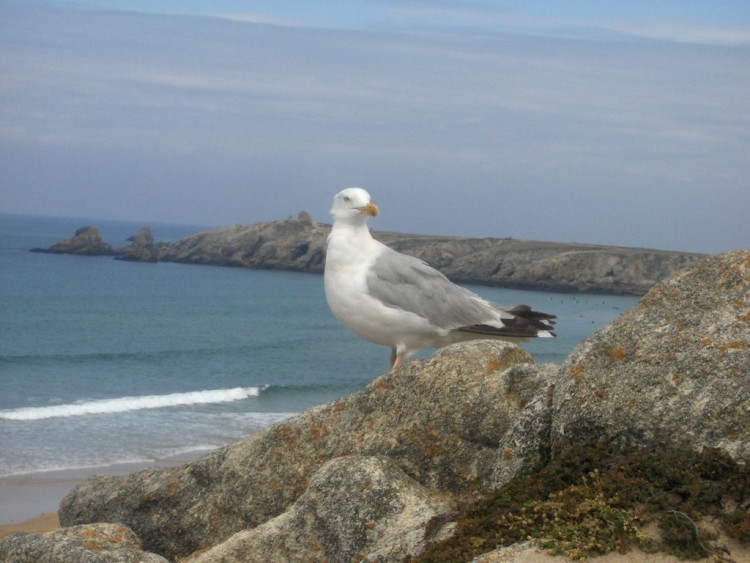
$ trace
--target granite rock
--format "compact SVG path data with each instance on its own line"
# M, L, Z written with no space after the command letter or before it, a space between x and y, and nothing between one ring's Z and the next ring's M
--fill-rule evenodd
M0 540L0 561L14 563L167 563L166 559L158 555L143 551L139 539L129 528L120 524L97 523L59 529L42 534L19 532Z
M448 519L456 513L448 495L441 495L424 487L408 476L392 460L382 457L346 456L327 462L314 474L306 490L289 510L253 529L239 532L211 549L187 559L185 563L230 563L238 561L276 561L308 563L331 561L402 561L423 551L428 541L440 537L441 530L428 530L432 522Z
M710 257L658 284L633 308L580 344L565 361L556 382L553 404L551 439L556 450L571 442L582 442L594 438L615 438L639 444L670 442L685 446L719 448L735 459L750 460L750 251L745 250Z
M62 501L59 514L62 525L104 521L124 522L138 534L147 549L173 559L216 544L240 531L256 527L284 513L304 493L317 471L331 460L346 456L383 456L419 485L463 499L490 490L499 442L521 410L548 384L546 371L526 370L521 377L508 368L520 363L534 362L528 354L513 344L489 341L476 341L443 348L429 358L406 363L397 370L380 377L359 392L281 422L264 431L210 453L191 464L171 469L151 469L123 477L94 477L83 482Z
M492 484L493 488L499 488L517 476L532 473L541 468L549 461L551 456L550 435L552 424L552 408L555 384L551 383L547 386L539 389L534 397L524 407L513 421L509 429L501 438L493 471ZM559 370L559 366L551 365L519 364L510 368L509 373L516 373L518 377L523 377L531 371L536 371L542 374L543 381L554 382Z

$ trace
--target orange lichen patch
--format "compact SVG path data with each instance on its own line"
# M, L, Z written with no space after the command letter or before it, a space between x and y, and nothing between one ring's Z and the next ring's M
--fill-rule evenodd
M490 356L485 367L484 376L486 377L499 370L505 367L505 363L501 361L495 356Z
M318 440L321 436L325 436L327 433L327 429L323 426L318 426L318 423L313 422L310 427L309 430L310 437L314 440Z
M595 395L597 398L602 399L606 396L606 391L604 388L600 388L596 390Z
M732 341L728 343L719 346L720 351L735 350L746 349L750 346L747 342L743 341Z
M376 527L376 523L374 522L367 522L365 526L368 530L372 530Z
M91 551L101 551L102 549L102 545L94 541L88 541L90 542L85 542L83 545L84 549Z
M680 295L679 291L675 290L672 290L671 294L670 292L670 297L673 299L677 299Z
M154 495L151 493L145 493L142 498L143 501L146 502L150 502L154 500Z
M580 364L575 364L571 369L571 376L576 383L579 383L582 377L582 374L584 370L583 366Z
M699 341L700 345L705 347L713 344L713 340L712 340L708 338L701 338Z
M511 450L507 448L505 448L502 453L503 459L508 460L512 459L513 458L513 454Z
M673 382L679 382L682 377L682 375L678 372L674 372L671 374L671 378Z
M292 433L291 429L287 426L276 426L273 431L273 435L275 439L279 440L283 439L287 437Z
M737 430L735 428L731 428L727 433L727 435L731 438L736 438L738 434Z
M384 389L388 386L385 380L385 376L381 376L379 377L373 381L372 386L373 388L379 390Z
M120 544L127 543L128 538L122 529L106 530L100 530L89 528L79 531L80 536L88 540L83 543L83 547L88 550L97 551L104 549L106 543L113 543Z
M431 457L438 455L447 455L451 453L444 446L444 440L439 433L436 433L432 428L427 428L424 432L422 438L425 454Z
M619 345L615 345L609 353L609 357L611 361L620 361L626 357L626 353L623 347Z
M739 299L734 299L732 302L732 306L737 309L741 308L745 306L745 302L743 300Z

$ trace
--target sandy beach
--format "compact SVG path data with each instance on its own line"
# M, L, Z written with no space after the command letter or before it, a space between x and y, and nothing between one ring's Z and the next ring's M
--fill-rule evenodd
M0 525L0 539L17 532L27 532L42 533L54 530L59 527L59 522L56 512L39 516L18 524L14 524Z
M191 461L202 455L206 451L197 451L184 455L151 462L127 463L98 467L69 469L0 477L0 538L18 531L41 532L49 531L59 527L57 512L59 504L66 494L80 482L91 475L124 475L150 467L170 467Z

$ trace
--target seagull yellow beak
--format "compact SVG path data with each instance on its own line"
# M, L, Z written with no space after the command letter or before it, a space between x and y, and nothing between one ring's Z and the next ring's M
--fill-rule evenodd
M369 203L366 205L358 208L361 214L368 216L377 216L379 212L378 206L372 203Z

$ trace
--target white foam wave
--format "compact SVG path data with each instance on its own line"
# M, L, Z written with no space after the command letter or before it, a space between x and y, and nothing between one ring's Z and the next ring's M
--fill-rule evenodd
M190 405L220 403L236 401L259 395L260 389L256 387L209 390L159 395L125 397L84 402L44 407L35 407L4 410L0 411L0 419L22 421L38 420L57 417L66 417L86 415L118 413L138 410Z

